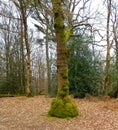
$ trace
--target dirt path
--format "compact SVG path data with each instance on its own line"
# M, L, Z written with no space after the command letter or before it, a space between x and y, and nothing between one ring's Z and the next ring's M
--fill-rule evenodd
M22 97L0 98L0 130L118 130L118 99L113 99L108 101L91 100L93 101L76 99L75 101L78 106L78 108L80 112L80 116L70 120L46 117L47 112L49 108L50 104L52 100L51 98L46 98L43 96L37 96L32 98Z

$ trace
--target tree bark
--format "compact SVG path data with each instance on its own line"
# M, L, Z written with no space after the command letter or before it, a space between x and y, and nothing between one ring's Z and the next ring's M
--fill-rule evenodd
M118 75L118 41L116 39L115 43L116 41L116 71ZM116 83L116 89L117 87L116 91L116 95L118 98L118 78L117 76Z
M48 38L48 30L49 26L48 28L49 23L48 16L47 12L45 12L46 20L46 55L47 69L47 83L46 94L49 94L50 92L51 82L50 84L51 76L51 70L49 60L49 45L48 41L49 43Z
M116 27L113 27L114 37L115 44L116 50L116 71L118 74L118 36L117 31L118 25L117 21L118 22L116 18ZM118 97L118 76L116 79L116 89L117 87L116 92L116 97Z
M107 33L106 31L107 37L107 48L106 61L106 71L105 84L105 92L106 90L106 89L110 87L111 84L109 72L110 70L110 51L112 42L111 44L110 42L110 38L109 40L110 35L109 34L110 30L109 26L110 28L110 22L111 8L111 0L108 0L107 3Z
M66 38L65 34L64 17L62 7L62 1L60 0L52 0L53 9L54 17L54 25L56 37L57 47L57 78L58 94L56 99L54 99L51 105L51 107L48 113L51 116L62 117L60 118L74 117L78 115L78 111L76 105L71 100L69 97L69 89L68 72L68 58L67 53Z
M21 63L20 68L20 78L21 76L20 81L20 86L21 84L20 92L24 94L25 92L25 88L26 80L25 82L26 78L25 74L26 76L25 65L25 60L24 51L24 47L23 43L24 45L23 39L24 33L23 28L23 24L22 20L20 21L21 27L20 34L21 32L20 39L20 59Z
M30 48L28 40L28 32L27 19L26 12L25 3L24 2L20 0L19 2L20 2L21 9L22 17L24 28L24 37L26 48L27 53L26 56L26 60L27 66L26 70L27 76L26 91L27 96L29 96L31 92L30 90L31 82L31 72L30 57Z
M53 7L54 19L54 24L56 37L57 47L57 76L58 80L57 84L58 88L58 91L60 91L63 85L68 82L68 64L67 59L68 61L67 56L67 48L65 40L65 32L64 19L63 12L61 6L61 0L56 0L58 1L52 0Z

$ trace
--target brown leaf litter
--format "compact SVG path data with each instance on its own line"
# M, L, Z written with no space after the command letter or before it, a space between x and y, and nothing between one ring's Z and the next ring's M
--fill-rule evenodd
M118 99L101 100L97 100L93 98L91 99L93 100L83 99L73 99L76 103L78 107L79 113L80 111L80 116L77 117L69 120L65 119L61 119L52 117L47 117L47 113L49 109L52 99L44 96L36 96L31 98L23 97L14 97L0 98L0 130L118 130Z

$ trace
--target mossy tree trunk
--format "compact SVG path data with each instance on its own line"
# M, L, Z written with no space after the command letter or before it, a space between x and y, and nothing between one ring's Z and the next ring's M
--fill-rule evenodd
M68 60L67 51L66 40L65 31L64 20L64 16L62 6L62 1L60 0L52 0L53 11L54 17L54 25L56 37L57 47L57 77L58 79L57 83L58 89L58 94L56 99L54 99L51 105L51 107L49 111L49 115L52 116L60 117L62 118L73 117L78 115L78 111L76 106L71 100L69 97L69 89L68 72Z
M58 76L58 91L60 91L63 85L68 82L68 70L67 55L67 49L65 39L65 31L64 22L64 18L61 6L61 0L52 0L53 5L54 19L55 24L54 22L54 24L56 37L57 47L57 66L58 74L57 72Z

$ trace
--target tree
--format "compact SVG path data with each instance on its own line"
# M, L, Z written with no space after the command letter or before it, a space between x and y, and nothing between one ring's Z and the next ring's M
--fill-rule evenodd
M48 93L51 92L53 87L52 82L53 80L51 76L53 72L52 71L54 70L51 70L51 65L52 65L50 61L52 59L49 57L52 49L50 49L50 45L52 44L56 46L55 41L54 24L53 17L52 8L50 0L43 0L37 1L37 0L33 2L35 3L34 4L35 10L31 17L40 23L41 24L38 24L34 22L35 27L37 27L38 31L42 33L45 35L44 40L46 44L46 53L47 71L47 80L48 86L47 84L48 89ZM72 1L66 0L67 1L63 1L63 9L64 15L63 15L65 20L64 21L65 25L65 29L68 34L71 32L72 33L71 36L79 36L79 34L73 34L73 31L76 27L81 26L89 26L89 30L90 28L90 24L88 24L88 20L90 19L89 8L89 1L91 0L84 0L86 1L80 0L79 2L76 0ZM76 8L80 8L77 12ZM71 15L74 14L76 15ZM76 13L75 11L76 9ZM81 16L82 14L82 18Z
M70 117L74 117L78 115L78 111L76 105L71 100L69 97L69 89L68 72L68 50L66 44L67 40L66 32L64 24L64 16L62 6L62 1L60 0L52 0L53 11L54 17L54 25L56 37L57 47L57 76L58 80L57 82L58 90L58 94L56 99L54 99L51 105L51 107L49 111L49 115L63 118Z
M118 95L118 75L117 77L118 71L118 16L117 18L118 12L118 6L117 1L114 0L112 3L111 8L111 22L113 37L113 43L114 47L112 48L114 48L114 52L115 56L113 58L115 62L114 62L112 66L112 70L111 74L112 73L111 77L112 83L111 82L112 86L111 85L112 89L112 94L111 92L110 96L115 97L117 97Z
M116 56L116 63L115 65L116 69L116 74L118 74L118 31L117 33L118 27L118 19L116 19L116 27L114 27L114 36L115 44L116 52L115 50ZM118 76L116 76L116 97L118 97ZM114 23L114 25L115 25L115 24Z
M14 14L12 9L14 6L12 2L10 2L7 4L2 3L0 6L1 6L0 14L1 16L1 24L0 28L1 34L1 44L2 48L1 55L2 59L1 60L2 63L1 66L5 66L1 69L3 70L1 75L0 82L1 93L12 94L24 93L25 75L25 70L23 73L22 69L21 58L23 59L22 61L24 62L24 58L22 58L23 54L22 56L21 53L24 54L24 50L18 49L21 48L22 41L21 43L20 40L20 35L18 34L22 34L21 31L22 27L18 26L20 25L20 20L18 17L18 13L15 9L14 13L15 12ZM21 83L22 80L22 85ZM21 44L19 44L20 42Z
M31 93L30 86L31 88L31 68L30 61L31 63L30 58L30 45L28 39L28 32L27 17L27 11L26 13L29 4L28 1L22 0L23 1L19 0L18 2L19 2L18 4L15 0L14 3L17 7L18 7L21 12L21 17L23 24L24 32L23 30L24 34L23 32L24 35L23 35L25 42L26 49L27 53L26 56L27 56L26 60L27 66L26 64L27 68L26 67L27 76L26 89L26 93L28 97Z
M111 0L108 0L107 3L107 28L106 32L107 36L106 35L107 39L107 48L106 61L106 71L105 84L105 90L110 87L111 83L110 78L109 72L110 74L110 51L113 43L110 43L110 23L111 9Z
M116 86L118 85L116 85L117 79L117 27L118 29L117 20L117 2L116 0L110 1L112 0L109 0L105 1L107 5L107 9L106 26L106 41L107 43L106 58L105 75L105 83L104 81L105 94L107 94L111 96L112 94L113 98L116 95L117 91L118 91ZM112 51L115 47L115 59L111 54L111 49ZM115 61L115 65L112 64L114 64L113 62ZM115 66L115 69L114 67Z
M82 36L81 37L71 38L69 42L68 41L68 46L70 49L70 54L68 62L69 66L69 73L70 89L70 93L74 95L74 97L78 97L81 98L85 97L85 94L88 93L92 95L96 95L98 94L98 90L100 78L100 62L97 57L97 53L96 51L93 57L93 53L91 48L90 50L90 44L92 41L92 39L89 39L85 36L86 37Z
M52 36L54 33L52 24L51 20L52 22L52 17L51 17L52 15L51 4L49 0L44 0L42 1L34 1L35 12L32 16L33 19L37 20L40 24L40 26L38 23L38 26L35 22L34 24L36 28L37 28L39 32L43 33L44 37L45 41L44 39L46 51L44 52L46 52L45 56L46 54L46 58L47 72L47 87L45 88L46 90L46 94L51 94L52 81L50 80L52 80L51 77L51 72L50 51L51 50L50 47L52 40L54 40L53 36ZM40 15L41 14L43 15Z

